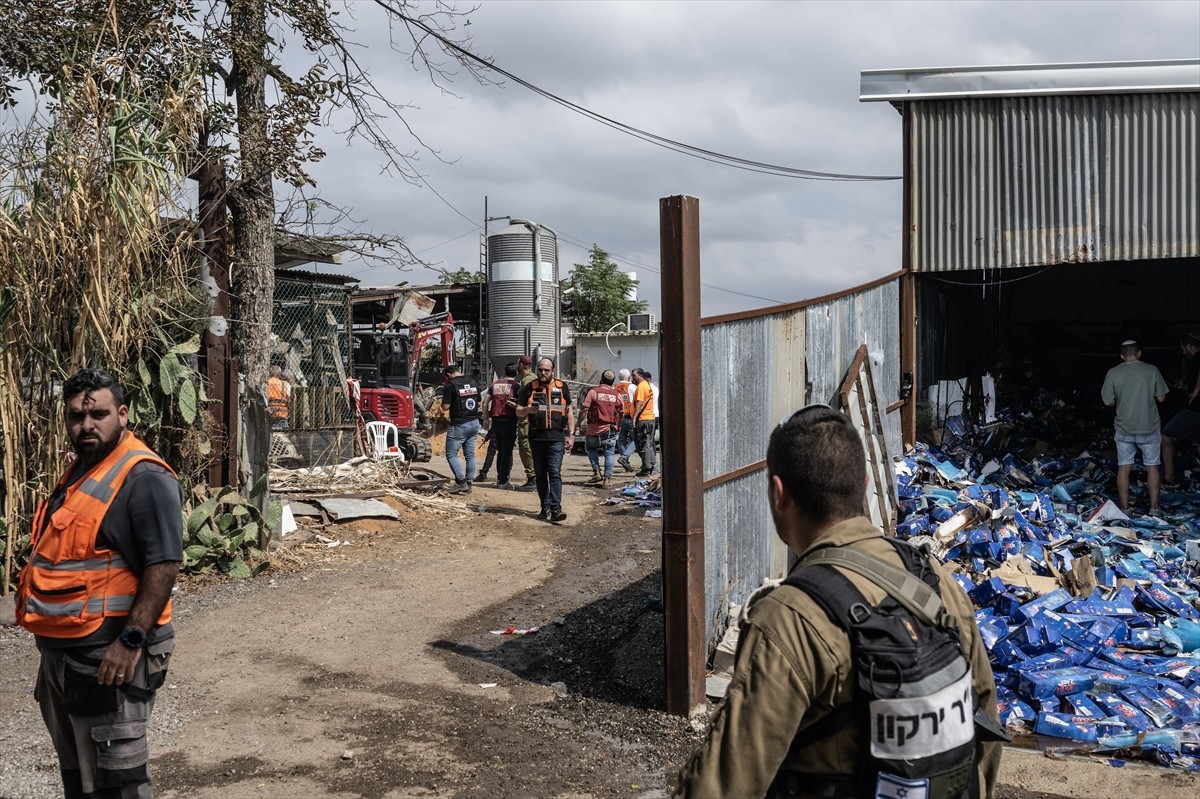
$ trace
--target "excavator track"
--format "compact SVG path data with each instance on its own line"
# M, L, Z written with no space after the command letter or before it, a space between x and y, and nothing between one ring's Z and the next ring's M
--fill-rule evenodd
M432 459L432 447L429 440L417 435L402 435L401 446L407 459L410 463L427 462Z

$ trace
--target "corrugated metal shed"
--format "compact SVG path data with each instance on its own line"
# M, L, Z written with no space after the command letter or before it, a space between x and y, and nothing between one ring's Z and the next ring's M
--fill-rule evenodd
M861 100L891 100L905 115L908 171L906 189L911 217L910 262L913 272L938 272L1200 256L1200 168L1200 59L1154 62L864 71Z
M1200 254L1200 224L1197 220L1200 92L1169 94L1059 96L917 102L906 109L912 167L908 189L912 212L911 258L914 271L935 272L1154 258L1193 257Z

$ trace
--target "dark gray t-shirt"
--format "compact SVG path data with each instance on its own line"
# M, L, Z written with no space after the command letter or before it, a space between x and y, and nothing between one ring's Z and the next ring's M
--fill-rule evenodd
M181 562L183 558L181 499L179 482L173 474L155 463L141 461L131 469L101 523L96 542L97 549L116 549L139 577L146 566L164 562ZM125 625L125 616L106 618L98 630L85 638L64 638L37 637L39 646L59 649L80 646L98 646L116 639ZM168 624L147 632L151 644L174 636L173 624ZM61 506L65 496L65 487L51 495L49 510L51 514ZM71 477L71 484L77 483L87 472L77 470Z

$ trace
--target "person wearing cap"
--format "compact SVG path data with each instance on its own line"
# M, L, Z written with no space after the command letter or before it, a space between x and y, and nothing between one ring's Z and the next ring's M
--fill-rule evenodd
M461 374L461 368L456 364L449 364L444 371L447 381L443 389L442 406L448 410L450 426L446 436L446 457L454 476L455 485L449 489L449 493L470 493L472 484L472 478L475 473L475 457L476 441L480 427L479 418L481 394L477 383ZM458 454L461 449L464 455L465 468L460 464Z
M1160 419L1157 404L1162 403L1168 391L1167 385L1157 367L1140 360L1141 352L1140 346L1135 340L1126 340L1121 344L1120 353L1121 363L1109 370L1102 385L1102 401L1108 406L1116 409L1114 438L1118 455L1117 486L1120 509L1129 512L1129 487L1130 475L1136 455L1140 449L1147 474L1151 515L1159 515L1161 442Z
M536 481L533 456L529 435L529 422L527 418L521 417L518 422L517 433L517 444L521 461L526 477L525 483L515 488L520 491L532 491L536 489ZM535 378L532 369L533 361L532 357L528 355L521 355L517 363L516 392L518 396ZM517 405L515 397L508 401L515 411Z
M1193 440L1200 432L1200 355L1200 335L1188 332L1179 340L1182 353L1181 375L1172 387L1184 393L1182 403L1162 428L1163 483L1165 488L1174 489L1179 487L1176 475L1176 456L1178 443Z

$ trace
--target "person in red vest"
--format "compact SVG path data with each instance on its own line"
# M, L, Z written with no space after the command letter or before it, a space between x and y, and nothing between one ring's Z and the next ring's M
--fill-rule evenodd
M29 559L19 576L15 610L18 623L36 636L41 661L34 693L59 759L65 797L151 797L152 791L146 730L157 690L164 681L174 642L170 597L183 556L180 486L173 470L127 429L128 411L121 386L107 371L84 369L63 384L64 420L76 456L51 494L37 507L31 532Z
M581 410L581 418L586 425L585 434L585 447L593 472L588 484L599 484L604 488L610 487L619 428L623 409L622 397L614 387L615 375L611 370L605 370L601 376L601 383L589 391L584 400ZM601 451L604 455L604 468L601 474L599 459Z
M515 400L517 365L510 362L505 367L505 377L492 382L485 396L485 407L488 411L484 421L488 428L489 446L482 469L476 477L474 482L483 482L495 458L497 465L497 488L509 490L516 489L509 480L513 461L513 452L517 437L517 421L515 405L509 403L510 398Z

